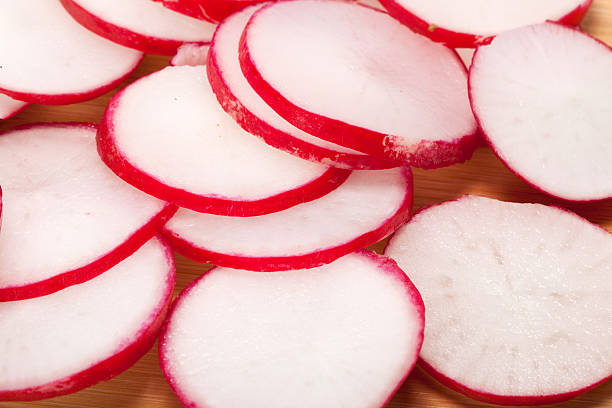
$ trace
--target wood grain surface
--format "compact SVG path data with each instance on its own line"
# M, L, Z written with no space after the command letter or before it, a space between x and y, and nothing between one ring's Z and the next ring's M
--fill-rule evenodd
M612 231L612 201L582 204L568 203L552 199L534 190L508 171L491 152L489 148L483 147L478 149L471 160L467 163L433 171L415 170L415 209L470 193L511 201L548 203L566 207ZM157 358L157 349L155 346L144 358L126 372L111 380L74 394L38 402L0 402L2 408L52 407L81 408L159 408L182 407L161 374ZM440 385L416 368L388 405L387 408L428 407L485 407L490 405L471 400ZM24 123L55 121L84 121L99 122L108 101L113 92L91 101L68 106L31 106L12 119L0 122L0 131ZM583 24L584 29L607 43L612 45L612 0L595 0ZM612 408L612 380L598 388L571 401L556 406L567 408ZM196 263L177 255L177 274L176 293L210 267ZM168 57L147 56L141 65L127 82L159 69L168 64ZM378 251L384 246L383 242L372 247Z

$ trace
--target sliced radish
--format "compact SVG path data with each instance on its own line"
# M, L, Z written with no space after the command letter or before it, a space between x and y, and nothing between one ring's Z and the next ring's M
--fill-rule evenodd
M203 45L188 43L190 44L183 44L178 48L176 53L170 62L170 65L175 66L180 66L187 65L191 66L206 65L206 61L209 49L209 45Z
M378 169L398 166L395 162L381 160L365 154L331 143L300 130L286 121L264 102L251 87L241 71L238 55L240 37L249 19L262 5L255 5L229 17L221 23L215 34L207 68L208 76L212 87L222 107L246 130L262 138L266 143L305 159L331 164L338 167L357 169Z
M412 221L396 233L385 252L393 257L414 282L424 298L427 325L421 357L423 367L443 383L474 398L503 405L530 405L554 403L571 398L603 382L612 375L612 334L611 327L612 305L612 236L605 230L565 210L536 204L507 203L480 197L468 196L455 201L432 207L417 214Z
M480 48L476 53L470 76L470 89L473 109L484 133L495 152L509 168L538 189L560 198L578 201L597 200L612 197L611 159L612 151L610 112L612 105L609 97L612 93L612 50L601 42L577 30L553 23L545 23L501 34L488 46Z
M173 254L161 239L155 238L129 257L104 274L81 285L74 286L48 296L27 300L0 304L0 387L0 400L36 400L74 392L116 375L128 368L144 355L153 344L163 321L172 296L175 273Z
M200 262L210 262L218 265L257 271L270 271L316 267L330 262L353 251L375 243L391 233L409 218L412 205L412 176L408 168L376 171L355 171L340 187L319 199L298 205L283 211L257 217L227 217L198 213L182 209L166 225L164 233L177 251Z
M0 301L9 301L45 295L88 280L105 271L132 253L158 232L167 219L173 215L176 208L143 193L123 182L107 169L97 155L95 141L96 126L85 124L40 124L9 131L0 135L0 173L2 181L4 203L0 239Z
M454 48L471 48L481 44L488 44L496 34L523 26L552 20L567 24L577 25L582 20L593 0L516 0L512 1L504 0L465 0L460 2L453 0L436 1L424 0L379 0L389 12L393 16L416 32Z
M302 160L273 148L240 128L230 116L223 111L210 87L203 67L169 67L143 78L126 88L112 99L105 114L98 137L98 148L103 159L113 171L129 183L154 196L196 211L235 216L253 216L285 209L299 203L317 198L332 190L348 177L349 172Z
M174 55L178 47L184 43L209 43L216 28L215 24L183 15L168 9L161 4L147 0L131 0L127 2L122 0L60 0L68 12L82 25L92 31L110 40L125 46L149 53L164 55Z
M0 73L0 91L14 98L28 102L52 105L72 103L96 97L115 87L127 77L137 66L144 55L139 52L113 43L89 31L73 20L58 1L42 0L0 0L0 38L11 40L0 41L0 54L2 58Z
M250 20L241 39L240 60L244 75L257 93L278 113L295 126L317 137L379 157L408 161L412 165L425 168L441 167L465 160L470 157L477 144L477 127L469 107L465 67L453 51L412 32L386 14L358 4L325 0L300 0L274 3L257 11Z
M8 119L27 107L29 103L20 101L13 99L6 95L0 93L0 119Z
M413 367L422 342L424 306L418 292L394 262L387 258L367 251L361 251L342 258L331 264L315 269L263 274L225 268L214 268L182 292L175 304L160 341L160 359L165 376L186 407L349 407L354 408L383 406Z

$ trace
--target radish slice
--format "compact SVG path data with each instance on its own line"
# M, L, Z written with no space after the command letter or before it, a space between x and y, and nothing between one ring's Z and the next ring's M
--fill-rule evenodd
M536 204L507 203L485 198L468 196L455 201L432 207L417 214L412 221L396 233L385 252L396 260L412 279L424 298L427 324L421 357L423 367L443 383L473 398L504 405L530 405L556 403L571 398L603 382L612 375L612 333L610 329L612 308L612 236L605 230L565 210Z
M182 44L177 50L176 55L170 60L170 65L175 66L182 66L186 65L193 66L206 65L206 61L209 49L209 45L187 44Z
M9 301L45 295L88 280L107 270L131 254L159 231L166 220L174 214L176 208L143 193L124 183L105 167L97 155L95 141L96 126L85 124L42 124L17 129L0 134L0 172L4 194L4 203L0 241L0 301Z
M170 10L150 0L132 0L128 1L118 0L60 0L64 7L80 24L99 35L119 44L148 53L164 55L174 55L178 47L184 43L209 43L216 27L213 23L188 17Z
M579 31L552 22L520 29L499 35L490 46L482 47L476 53L470 76L472 106L484 133L495 152L509 168L537 188L556 197L577 201L599 200L612 197L612 178L608 177L612 170L612 149L609 96L612 92L612 51L607 45ZM591 61L578 69L576 64L581 61Z
M0 350L0 400L36 400L71 393L112 377L128 368L151 348L163 321L172 296L175 273L173 254L161 239L155 238L129 257L104 274L81 285L71 287L48 296L23 301L0 303Z
M354 408L383 406L414 366L422 341L424 309L420 295L396 264L387 258L364 250L342 258L331 264L315 269L263 274L224 268L214 268L183 291L175 304L160 341L160 359L165 376L186 407L349 407Z
M390 170L353 172L345 183L330 193L316 200L301 204L282 211L257 217L227 217L198 213L181 209L166 225L164 233L175 249L186 256L201 262L210 262L218 265L257 271L270 271L316 267L330 262L353 251L375 243L394 231L409 218L412 205L412 176L408 168Z
M20 101L13 99L6 95L0 93L0 119L8 119L15 115L28 106L28 103Z
M467 74L464 66L453 51L413 33L384 13L357 4L325 0L300 0L274 3L257 11L250 20L241 40L240 61L245 76L256 92L278 113L292 124L313 135L375 156L395 160L403 160L414 166L426 168L440 167L467 160L477 145L477 125L470 110L466 84Z
M302 160L273 148L243 130L220 107L210 87L203 67L180 66L166 68L139 80L115 96L109 104L99 132L98 147L103 159L114 172L128 182L149 194L196 211L235 216L253 216L282 210L299 203L317 198L332 190L348 177L349 172Z
M466 0L462 1L450 0L441 1L419 0L379 0L389 13L414 31L453 48L472 48L481 44L488 44L496 34L523 26L539 23L550 20L573 25L579 24L593 0L516 0L512 1L504 0Z
M0 73L0 91L14 98L28 102L52 105L69 104L93 98L102 94L118 85L135 69L144 55L140 52L117 45L92 33L75 22L58 1L40 0L0 0L0 38L11 39L0 42L0 54L2 58Z
M208 75L212 87L222 107L246 130L260 137L267 143L275 147L305 159L331 164L337 167L356 169L375 169L395 167L396 163L377 159L365 154L331 143L302 131L287 122L263 101L251 87L241 71L238 58L240 37L249 19L262 5L255 5L229 17L221 23L215 34L210 54L210 61L207 67Z

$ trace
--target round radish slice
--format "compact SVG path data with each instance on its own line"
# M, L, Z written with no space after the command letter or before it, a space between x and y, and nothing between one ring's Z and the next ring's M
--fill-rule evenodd
M286 121L264 102L251 87L241 70L238 58L240 37L249 19L261 6L255 5L233 15L222 22L215 34L210 54L210 61L207 67L208 75L212 87L222 107L246 130L262 138L266 143L305 159L332 164L337 167L356 169L375 169L395 167L396 163L379 159L326 141L302 131Z
M361 408L382 406L412 369L422 343L424 310L420 296L412 284L392 260L369 252L361 251L342 258L331 264L315 269L263 274L227 268L214 268L181 293L165 326L160 342L160 359L165 376L185 406L194 407L341 407Z
M377 242L391 233L409 218L412 204L412 176L408 168L387 170L353 172L340 187L319 199L298 205L282 211L257 217L227 217L198 213L182 209L166 225L164 233L177 251L195 260L229 267L259 271L270 271L316 267L330 262L349 253Z
M0 119L8 119L27 107L28 103L20 101L13 99L6 95L0 93Z
M178 47L184 43L209 43L216 27L213 23L188 17L168 9L161 4L148 0L131 0L127 2L122 0L60 0L68 12L82 25L95 33L119 44L149 53L164 55L174 55Z
M580 31L553 23L545 23L501 34L488 46L479 48L475 56L470 75L470 89L473 109L484 133L495 152L509 168L535 187L551 195L569 200L580 201L597 200L612 197L612 179L608 176L612 169L612 148L610 116L607 106L612 90L612 49ZM571 61L591 61L579 69Z
M116 375L128 368L150 349L156 338L171 300L175 274L173 254L161 239L155 238L129 257L104 274L81 285L74 286L48 296L21 301L0 303L0 349L0 400L36 400L74 392Z
M0 135L0 173L2 181L4 203L0 239L0 301L16 300L45 295L88 280L105 271L132 253L158 232L167 219L173 215L176 208L143 193L121 181L102 163L97 154L95 140L96 126L84 124L42 124L11 130Z
M274 3L257 11L250 20L241 39L240 62L245 76L255 91L278 113L295 126L315 136L362 152L389 159L406 161L413 166L428 168L440 167L463 161L470 157L478 142L476 124L469 106L466 69L454 51L414 33L386 14L358 4L325 0L299 0Z
M396 233L385 252L393 257L414 282L424 298L427 325L421 357L423 367L443 383L474 398L503 405L531 405L553 403L568 399L601 383L612 375L612 336L611 325L612 301L612 237L607 231L562 209L535 204L507 203L481 197L467 196L458 200L431 207L415 215L412 221Z
M389 12L393 16L416 32L454 48L466 47L471 48L481 44L489 43L496 34L523 26L539 23L549 20L575 25L579 24L593 0L516 0L512 1L504 0L466 0L462 1L448 0L441 1L419 0L379 0Z
M0 42L0 54L2 58L0 73L0 91L16 99L30 102L50 105L67 104L93 98L115 87L135 69L144 55L140 52L118 45L90 32L73 20L58 1L40 0L0 0L0 38L12 40Z
M235 216L253 216L281 210L302 202L317 198L332 190L348 177L349 172L300 159L271 147L242 129L219 105L211 89L203 67L178 66L166 68L139 80L115 96L109 104L99 132L98 145L102 158L115 173L131 184L152 195L196 211Z

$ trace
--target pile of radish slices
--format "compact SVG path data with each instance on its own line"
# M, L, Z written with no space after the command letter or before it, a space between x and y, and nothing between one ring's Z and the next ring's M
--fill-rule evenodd
M372 1L297 0L263 3L251 0L0 0L0 37L17 40L0 42L0 119L8 119L30 104L62 105L91 99L117 86L134 71L146 52L173 57L169 66L138 79L112 96L99 123L34 123L0 132L0 400L35 400L75 392L127 370L159 340L160 369L183 404L188 407L351 408L383 407L416 365L448 387L476 399L502 405L536 405L564 401L607 381L612 375L612 234L561 208L468 196L420 210L412 219L413 167L432 169L463 163L484 140L507 167L537 189L563 200L585 202L612 198L612 75L612 49L569 24L579 24L591 0L474 0L464 1L390 0ZM185 288L171 306L175 277L173 250L196 261L216 265ZM383 256L364 249L393 234Z

